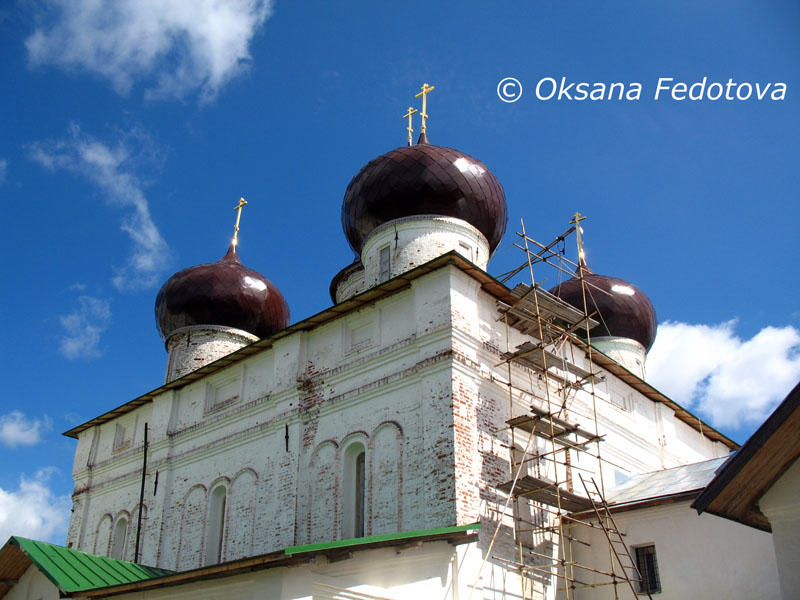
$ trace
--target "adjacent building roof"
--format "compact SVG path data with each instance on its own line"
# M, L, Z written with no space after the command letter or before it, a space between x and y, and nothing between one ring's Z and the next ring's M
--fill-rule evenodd
M715 477L692 505L699 513L708 512L743 523L762 530L771 531L770 522L759 510L758 503L763 495L800 456L800 382L785 399Z
M170 574L168 570L148 567L125 561L90 554L45 542L14 536L10 538L0 551L0 598L4 597L32 564L55 585L61 595L102 587L131 583Z
M425 542L442 541L457 544L476 541L480 523L365 537L301 546L293 546L271 553L181 572L176 572L144 566L129 562L90 554L44 542L13 536L0 551L0 598L4 597L33 563L56 586L61 596L79 596L83 598L104 597L125 593L184 584L262 569L287 566L307 562L317 555L325 555L329 558L341 558L355 551Z
M606 494L606 500L613 508L628 505L631 509L643 503L651 504L655 500L659 500L661 504L668 499L674 501L696 496L713 478L715 474L729 458L723 457L663 470L636 475L613 488Z
M82 592L79 596L86 598L107 597L121 594L186 584L211 579L236 575L256 570L297 565L309 562L317 556L324 555L330 560L338 560L349 557L351 552L388 547L394 547L417 543L440 541L446 541L452 544L468 543L477 541L477 531L480 527L480 522L466 525L349 539L309 545L288 547L282 550L258 556L241 559L229 562L129 583L119 584Z

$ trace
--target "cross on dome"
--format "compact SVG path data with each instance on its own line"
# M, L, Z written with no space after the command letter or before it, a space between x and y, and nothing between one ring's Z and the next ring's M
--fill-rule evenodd
M417 110L412 107L409 107L407 113L403 117L404 119L408 119L408 125L407 129L408 133L408 146L411 146L413 144L413 140L412 136L413 132L412 119L412 115L418 112Z
M436 88L434 86L430 86L425 82L421 87L421 92L415 95L415 99L416 98L422 97L422 109L420 114L421 118L421 134L426 134L426 119L429 117L426 111L427 107L427 94L434 90Z
M242 209L248 202L241 196L237 205L234 209L237 213L236 221L234 230L234 234L232 240L232 246L236 246L238 243L238 235Z

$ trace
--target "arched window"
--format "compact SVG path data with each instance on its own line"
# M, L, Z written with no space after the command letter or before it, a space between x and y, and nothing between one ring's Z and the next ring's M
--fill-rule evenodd
M227 491L224 485L219 485L212 491L210 499L207 526L206 543L205 564L216 564L221 562L225 520L226 499Z
M118 518L114 528L112 540L111 555L112 558L123 559L124 555L128 530L128 519L123 516Z
M348 445L344 454L343 511L343 538L363 537L365 533L366 511L366 461L365 446L359 442L355 442Z
M354 508L355 514L355 537L364 537L365 509L365 451L362 450L356 457L355 468L356 472L355 483L355 504Z

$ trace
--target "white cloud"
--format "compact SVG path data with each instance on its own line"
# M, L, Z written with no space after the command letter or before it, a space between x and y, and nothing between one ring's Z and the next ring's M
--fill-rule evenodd
M102 355L100 347L101 337L111 322L111 313L108 301L87 296L80 296L78 300L79 306L72 312L59 318L61 325L66 333L59 338L59 351L66 359L89 358L95 358Z
M79 127L73 124L65 138L34 143L28 147L31 158L51 170L63 169L83 176L101 189L106 203L130 209L121 226L133 242L132 253L126 266L115 269L116 275L112 280L116 288L121 291L151 287L157 283L169 257L169 249L152 219L148 202L142 190L142 185L133 172L134 167L142 155L152 154L150 139L141 131L134 130L125 134L113 145L104 143L81 131Z
M47 467L36 472L32 479L21 476L18 490L5 490L0 487L0 539L4 542L12 535L59 543L63 543L66 536L67 520L71 506L69 495L57 496L48 487L49 478L58 471L53 467Z
M93 0L48 0L42 5L47 8L36 15L41 24L26 41L30 64L35 65L53 65L96 74L109 80L118 94L127 95L136 81L155 78L155 85L146 89L146 96L153 99L182 98L198 90L202 101L212 101L223 86L247 68L250 58L249 45L255 33L272 13L272 0L116 0L112 3Z
M647 361L648 381L688 408L695 407L715 426L737 428L762 422L800 379L800 331L792 327L766 327L748 340L741 339L735 332L736 321L730 321L716 325L689 324L677 322L667 322L659 325L657 338Z
M42 433L50 429L50 421L46 418L43 420L33 419L29 419L22 413L16 410L0 416L0 443L8 447L25 446L34 445L40 441Z
M7 173L7 168L8 164L6 159L0 159L0 184L4 183L6 179Z

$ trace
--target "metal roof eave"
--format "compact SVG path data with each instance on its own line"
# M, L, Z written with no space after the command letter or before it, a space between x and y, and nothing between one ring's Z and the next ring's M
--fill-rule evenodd
M309 562L319 555L324 555L331 559L339 559L349 556L352 552L403 545L418 542L446 541L452 544L459 544L477 541L478 536L476 532L481 526L479 522L467 525L365 537L300 546L288 547L282 550L262 555L148 579L132 583L81 591L80 598L99 598L160 588L187 584L210 579L232 576L251 571L296 565Z
M592 345L592 357L595 363L602 367L641 393L646 397L652 400L666 405L673 410L677 418L708 438L722 443L732 450L738 450L740 445L703 421L698 417L633 373L596 348Z
M82 431L109 421L151 401L157 396L167 391L180 388L272 346L277 340L300 331L313 329L357 310L378 300L409 288L412 281L431 272L448 265L455 266L479 282L483 290L504 303L511 305L518 300L505 285L453 250L415 268L288 327L268 337L255 342L130 401L83 424L66 431L63 435L77 439ZM591 347L593 358L597 364L621 379L650 399L667 405L674 411L677 418L710 439L721 442L734 451L738 449L738 444L707 424L599 350ZM588 344L573 336L574 341L588 350Z

